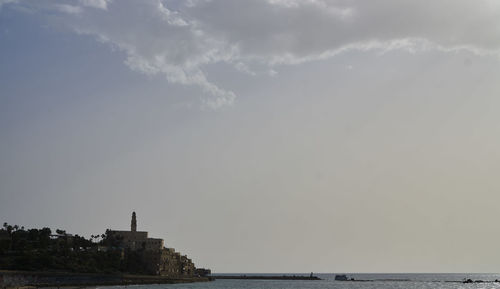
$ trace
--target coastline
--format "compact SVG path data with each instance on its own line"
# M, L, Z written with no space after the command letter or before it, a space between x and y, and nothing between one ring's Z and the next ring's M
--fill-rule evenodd
M175 278L165 277L153 275L112 274L86 273L61 272L41 271L22 271L0 270L0 288L5 289L41 287L74 287L72 288L95 286L139 285L146 284L170 284L183 283L206 282L214 280L209 277L197 277Z

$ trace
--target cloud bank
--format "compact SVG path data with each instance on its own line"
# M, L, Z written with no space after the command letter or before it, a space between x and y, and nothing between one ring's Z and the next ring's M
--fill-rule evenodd
M38 13L46 14L48 18L78 33L91 36L126 54L125 64L133 70L150 75L162 75L171 83L198 86L203 92L205 105L211 109L233 104L235 93L221 87L210 80L204 69L212 64L223 63L233 66L235 70L253 75L258 71L276 73L273 67L280 65L291 65L328 58L349 50L371 51L378 50L382 52L401 49L413 52L432 50L447 52L466 50L478 55L500 56L500 2L493 0L470 1L466 0L379 0L375 1L349 0L261 0L244 1L224 0L191 0L187 1L159 0L83 0L75 1L53 0L23 1L0 0L0 6L22 6Z

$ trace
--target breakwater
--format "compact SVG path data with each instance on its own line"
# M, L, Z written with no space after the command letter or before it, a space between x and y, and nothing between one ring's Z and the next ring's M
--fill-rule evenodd
M260 280L321 280L319 277L315 276L305 276L285 275L279 276L259 275L226 275L212 275L213 278L218 279L239 279Z
M38 287L53 287L76 286L119 285L152 284L163 284L186 283L212 281L211 277L196 277L176 278L148 275L109 274L96 274L78 273L56 272L12 271L0 271L0 288L15 288L31 286Z

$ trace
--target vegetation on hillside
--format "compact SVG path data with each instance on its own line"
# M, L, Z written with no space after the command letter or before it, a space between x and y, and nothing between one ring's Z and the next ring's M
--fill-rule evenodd
M100 235L92 235L90 239L77 235L68 234L63 230L56 230L55 235L50 228L34 229L28 229L14 225L14 226L4 223L0 233L0 269L17 270L33 270L96 273L115 273L120 272L141 273L140 259L139 252L129 252L119 248L120 240L113 239L108 233Z

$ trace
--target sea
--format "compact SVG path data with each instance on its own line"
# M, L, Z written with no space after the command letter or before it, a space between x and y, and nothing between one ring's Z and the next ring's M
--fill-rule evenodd
M234 280L228 279L206 282L183 284L139 285L125 286L129 289L286 289L290 288L295 289L326 289L330 288L347 289L404 289L438 288L449 289L453 288L500 288L500 282L493 282L497 279L500 280L500 274L461 273L459 274L406 274L402 273L394 274L368 274L346 273L348 277L360 281L335 281L335 274L313 274L322 279L314 281L306 280ZM308 276L311 274L281 273L279 274L254 274L259 275L281 276L285 275ZM463 283L463 281L468 279L483 282ZM109 289L114 287L122 289L126 287L123 286L102 287ZM253 274L245 274L250 277Z

